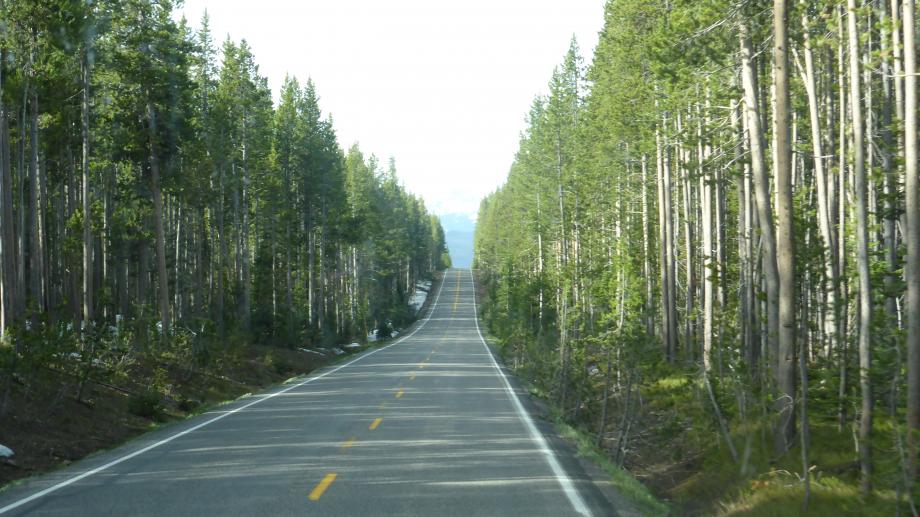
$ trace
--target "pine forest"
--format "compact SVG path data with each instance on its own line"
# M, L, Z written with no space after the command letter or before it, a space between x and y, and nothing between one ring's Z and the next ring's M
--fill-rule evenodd
M920 194L917 147L916 7L913 0L608 0L599 44L587 65L575 40L551 76L547 95L535 98L507 182L481 202L475 244L476 264L484 284L483 316L510 366L536 391L554 402L558 419L585 433L610 460L626 468L676 505L677 513L788 515L810 510L820 515L916 515L920 404Z
M257 354L271 375L286 374L295 367L283 350L367 341L369 334L384 337L415 317L408 302L418 283L449 264L441 225L420 198L407 192L397 180L394 160L384 163L353 146L345 152L339 145L331 117L322 115L316 85L287 78L276 103L246 41L214 41L205 18L200 32L175 19L173 0L0 0L0 248L2 303L0 359L0 428L15 429L29 411L57 415L71 398L92 406L94 390L110 388L130 394L133 413L158 414L162 396L187 410L212 395L199 392L191 402L172 389L197 371L222 379L230 367L244 367L250 344L262 345ZM267 381L258 377L228 388L225 398ZM51 425L47 419L29 432L42 435Z

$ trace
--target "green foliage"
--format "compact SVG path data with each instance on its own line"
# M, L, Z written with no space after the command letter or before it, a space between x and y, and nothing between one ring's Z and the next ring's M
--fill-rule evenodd
M610 477L610 482L620 495L626 498L639 509L642 515L653 516L668 515L671 511L670 506L653 495L642 483L611 461L602 450L599 450L587 434L567 424L563 421L557 419L555 426L560 435L575 442L579 456L587 458L600 466Z
M0 43L3 52L0 102L10 124L2 152L13 167L0 166L25 195L12 198L12 213L23 215L26 226L42 223L46 268L36 272L30 259L24 265L28 290L13 297L38 301L30 279L41 276L41 306L29 325L47 330L68 319L82 325L82 259L87 243L95 263L94 324L100 328L117 324L138 349L179 347L198 362L206 362L211 347L256 342L290 346L362 338L385 319L402 326L411 316L405 305L417 282L450 265L442 227L420 200L399 185L393 161L384 173L375 157L365 158L356 144L346 154L339 145L331 118L322 113L315 83L286 78L277 105L247 41L214 42L206 16L198 33L174 18L174 0L6 1ZM34 332L25 332L27 316L20 311L6 318L9 347L34 339ZM165 336L159 331L158 292L166 289L175 335ZM28 197L32 176L29 165L33 148L41 168L41 206ZM90 215L82 211L81 154L87 146ZM159 166L164 201L161 215L154 212L152 166ZM156 217L164 224L165 279L157 268ZM32 259L31 227L13 229ZM34 104L39 107L37 124L26 118ZM89 244L83 234L85 217L91 217ZM89 125L85 142L80 125L85 114ZM80 102L84 89L90 93L85 113ZM45 348L70 352L74 344ZM68 340L82 339L70 330Z
M790 513L801 500L801 477L768 481L763 493L748 493L748 484L779 468L799 476L807 468L815 482L815 509L852 511L858 477L852 420L861 413L857 353L858 284L851 157L853 142L845 108L837 62L846 64L845 8L839 2L791 3L789 10L793 166L794 292L798 354L805 354L807 393L799 386L795 401L798 432L802 432L802 396L812 431L805 466L798 436L790 451L773 450L775 351L764 348L766 297L763 282L762 244L751 181L751 142L742 119L739 26L743 21L751 41L765 144L772 143L771 58L773 20L770 5L722 0L609 0L604 23L590 66L583 71L574 42L549 78L548 95L534 100L505 184L481 201L476 231L474 260L484 292L482 318L510 364L557 408L562 418L574 427L597 434L607 454L618 456L617 441L627 434L626 464L687 513L717 512L737 497L742 508L769 514L771 501ZM869 261L872 304L870 373L875 411L872 511L894 513L891 492L906 489L900 450L904 444L906 353L899 301L904 296L902 231L896 222L903 209L903 193L885 183L902 179L894 98L884 93L892 89L890 14L884 4L865 4L859 8L862 69L870 154ZM818 169L811 135L809 101L803 76L806 31L814 54L822 159L834 198L830 226L838 248L828 251L819 222ZM667 319L676 318L676 356L666 356ZM828 321L834 312L847 319L840 337ZM707 331L711 348L709 370L703 378L703 351ZM843 265L836 285L827 277L832 259ZM840 289L846 300L835 307L828 300L832 286ZM641 411L630 405L635 392L641 393ZM794 486L788 497L779 495L779 486ZM599 424L606 400L607 423ZM772 149L766 145L768 175Z
M162 400L160 394L151 390L129 396L128 401L128 412L134 415L153 420L158 420L162 418Z

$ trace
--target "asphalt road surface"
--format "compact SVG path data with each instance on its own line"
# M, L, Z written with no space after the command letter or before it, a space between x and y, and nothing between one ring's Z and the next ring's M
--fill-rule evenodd
M482 339L476 316L473 280L470 270L448 270L426 317L393 344L364 353L344 363L315 372L311 376L146 435L123 446L0 492L0 515L90 516L419 515L551 515L610 515L615 513L564 447L556 447L547 426L529 415L527 400L501 370Z

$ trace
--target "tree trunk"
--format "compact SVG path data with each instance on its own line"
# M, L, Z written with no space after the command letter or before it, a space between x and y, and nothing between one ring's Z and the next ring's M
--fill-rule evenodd
M773 123L774 150L775 154L774 175L776 186L777 214L777 253L776 257L779 276L779 315L776 363L777 409L780 421L776 437L776 449L778 453L783 452L792 445L795 433L795 342L796 338L795 307L796 296L795 283L794 245L791 148L789 138L789 82L787 46L788 42L787 27L786 0L774 0L774 44L773 65L775 104Z
M90 77L91 55L90 38L85 42L82 69L81 133L82 143L82 155L81 162L82 184L83 228L83 325L84 329L88 329L94 319L93 310L93 245L89 169L90 143L89 127L90 105Z
M703 346L703 368L707 379L712 367L713 320L714 316L713 307L715 299L714 292L714 270L716 266L713 260L713 234L714 230L712 218L713 204L713 197L712 176L706 172L704 165L705 156L703 142L703 118L698 116L697 138L698 169L700 188L702 219L701 228L703 247L700 259L702 263L703 273L703 294L702 299L704 315Z
M813 55L809 34L809 22L807 16L803 16L802 21L804 29L804 47L803 51L805 64L802 76L807 95L811 128L811 135L817 193L818 212L817 214L819 230L823 241L825 259L824 265L827 299L824 322L825 342L824 355L828 358L837 347L838 279L839 270L836 258L837 243L832 228L832 217L833 209L829 202L828 185L828 176L826 172L817 96L817 89Z
M251 327L251 292L252 286L250 270L249 217L249 182L248 151L245 118L243 124L242 161L242 171L243 171L241 200L242 222L242 252L241 256L242 266L243 297L241 307L243 329L248 332Z
M873 405L871 384L869 375L870 361L870 338L872 313L869 271L868 236L867 193L864 148L864 133L861 103L860 71L856 5L855 0L847 0L848 28L850 99L853 139L853 172L855 180L856 216L856 257L859 281L858 310L859 338L858 342L861 400L861 410L859 430L859 453L861 477L860 489L863 496L867 496L871 488L872 464L870 438L871 438Z
M156 112L152 101L148 100L147 104L150 170L151 174L151 191L153 200L155 235L155 248L158 282L158 302L162 327L162 333L164 337L170 334L169 280L166 264L165 234L163 223L163 202L160 184L160 166L157 148L157 131Z
M739 24L741 55L741 72L744 97L745 114L748 124L752 177L756 200L757 214L762 240L762 263L766 295L767 349L776 357L777 350L779 317L778 307L779 285L779 273L777 267L776 242L773 224L773 218L769 179L767 175L764 153L764 135L757 90L756 73L752 60L754 54L746 23L742 20Z
M916 481L917 467L917 435L920 428L920 179L918 175L917 108L915 26L914 16L915 0L904 0L903 6L904 56L904 134L906 209L906 231L904 237L907 249L906 264L906 284L907 288L906 307L908 359L908 394L907 413L909 456L909 473L912 484Z
M848 342L845 338L848 334L849 289L846 271L846 252L847 190L846 155L847 143L846 130L847 112L846 80L846 66L844 42L845 38L843 14L842 9L838 9L837 23L838 27L837 66L838 101L840 106L838 121L838 179L836 202L837 200L838 238L837 260L840 270L838 337L840 335L838 355L839 370L838 407L838 430L843 431L849 423L847 415L849 386L848 363Z
M2 64L0 67L0 259L2 259L2 325L0 325L0 338L4 335L8 326L15 323L19 317L20 313L19 307L22 300L22 296L18 289L16 261L13 207L13 188L10 153L9 123L7 109L3 102L3 91L4 81ZM6 48L0 48L0 63L5 63L7 54ZM0 11L4 10L4 1L0 0Z

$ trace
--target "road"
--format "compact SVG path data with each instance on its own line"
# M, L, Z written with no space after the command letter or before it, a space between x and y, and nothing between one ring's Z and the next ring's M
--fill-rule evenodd
M306 378L157 431L62 470L29 481L0 493L0 514L66 516L217 515L221 516L288 515L610 515L615 513L564 447L557 447L548 427L529 415L527 402L500 368L482 339L476 314L473 279L470 270L448 270L425 318L394 344L361 354L345 363L319 371Z

